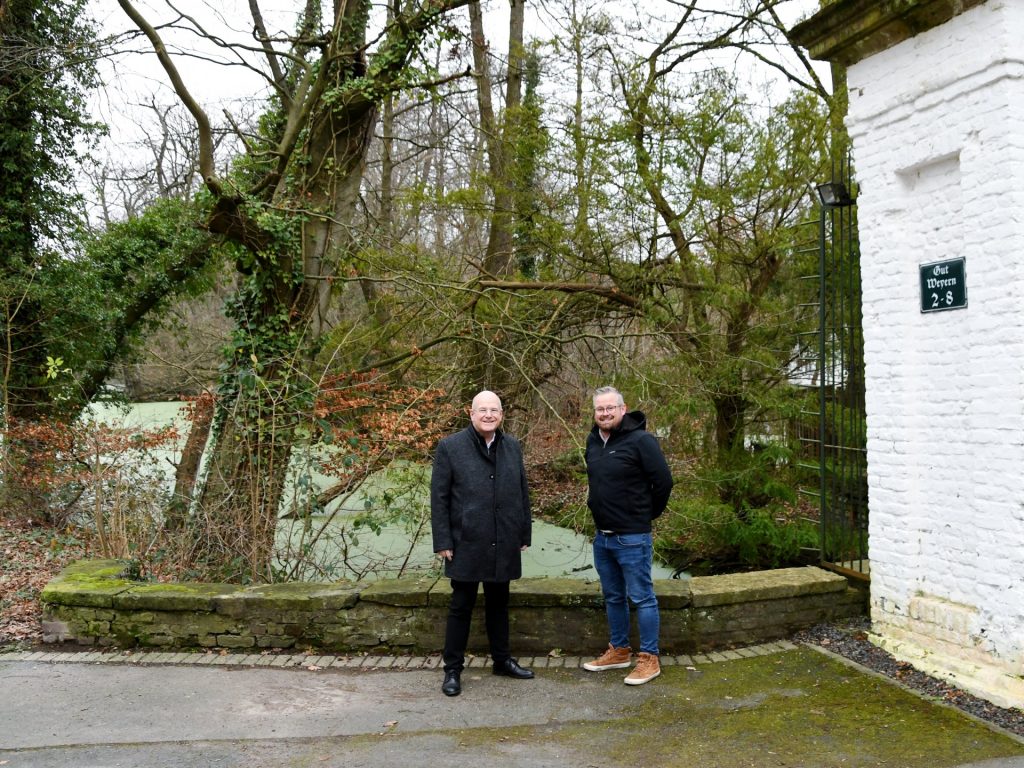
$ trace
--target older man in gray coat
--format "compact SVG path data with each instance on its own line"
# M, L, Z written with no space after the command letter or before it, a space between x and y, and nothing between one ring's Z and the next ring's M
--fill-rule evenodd
M482 582L485 598L485 622L494 674L520 679L532 679L533 672L523 667L511 656L508 611L510 581L521 577L521 554L531 543L531 511L522 452L517 439L499 430L504 414L497 394L484 390L474 397L470 410L471 427L442 439L437 445L431 480L431 500L433 549L444 562L445 575L451 579L452 595L446 628L442 692L449 696L459 695L471 620L479 586Z

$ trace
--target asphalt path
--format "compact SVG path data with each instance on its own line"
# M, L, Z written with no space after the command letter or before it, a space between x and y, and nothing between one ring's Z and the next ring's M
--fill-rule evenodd
M579 669L540 669L535 680L521 681L493 676L488 668L465 670L462 696L447 698L440 694L441 673L435 669L376 670L293 667L162 665L5 660L0 655L0 767L137 768L251 768L293 766L437 766L460 765L585 768L639 765L621 746L630 740L672 733L671 707L679 705L679 690L707 675L727 674L728 662L706 669L676 667L646 686L624 686L614 673L591 674ZM876 765L816 748L817 754L767 759L764 753L744 757L733 753L720 765L787 766ZM1002 757L959 763L959 768L1024 768L1024 744L986 732L983 740L990 755L994 737ZM670 750L654 751L656 762L641 762L645 768L667 765L699 766L680 752L677 763ZM766 688L737 701L769 702L773 694ZM660 718L657 728L642 721L653 713ZM720 706L723 702L697 702L696 707ZM820 657L829 675L834 664ZM817 663L817 655L802 649L806 657ZM821 685L832 685L824 671ZM950 765L937 757L934 767Z

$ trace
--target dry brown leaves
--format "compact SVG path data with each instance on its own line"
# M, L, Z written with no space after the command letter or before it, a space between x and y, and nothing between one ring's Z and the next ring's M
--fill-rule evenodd
M50 579L58 573L67 563L85 555L85 545L68 535L48 527L0 519L0 647L13 644L25 645L39 642L41 635L39 593Z

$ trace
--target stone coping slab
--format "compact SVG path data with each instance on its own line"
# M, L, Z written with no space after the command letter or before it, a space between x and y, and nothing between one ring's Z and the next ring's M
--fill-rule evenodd
M362 585L353 582L272 584L249 587L226 584L192 583L149 584L130 581L123 577L125 564L114 560L83 560L69 565L42 590L41 602L58 605L135 610L204 611L235 615L248 610L342 610L355 606L359 601L401 607L447 606L451 592L449 579L433 576L383 580ZM838 592L848 588L845 577L813 566L683 579L655 580L660 607L667 609L697 608ZM566 578L526 578L511 582L511 605L521 607L574 607L597 608L604 606L598 581Z
M349 580L332 583L286 583L254 586L215 596L213 601L217 612L231 616L239 616L251 611L268 612L293 610L300 604L311 610L318 611L343 610L351 608L360 600L364 588Z
M216 609L216 598L235 594L245 589L237 585L210 583L155 583L134 586L113 596L112 607L119 609L132 610L205 611L210 613Z
M409 578L380 580L369 584L360 594L360 599L369 602L404 607L428 606L431 592L439 581L443 581L447 585L448 581L435 576L421 576Z
M703 577L694 577L688 581L694 607L706 607L835 592L846 590L849 584L844 576L812 566Z
M139 584L125 578L126 563L118 560L97 559L72 562L44 587L40 596L42 602L51 604L97 608L111 608L115 597Z
M598 582L568 578L529 578L515 581L510 586L510 606L603 608L603 600Z

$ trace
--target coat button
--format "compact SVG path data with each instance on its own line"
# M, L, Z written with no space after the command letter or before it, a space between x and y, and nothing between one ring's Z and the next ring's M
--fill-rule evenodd
M494 475L492 473L489 477L489 479L493 480L494 479Z

